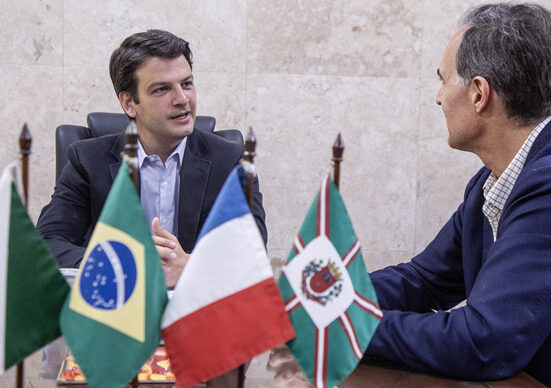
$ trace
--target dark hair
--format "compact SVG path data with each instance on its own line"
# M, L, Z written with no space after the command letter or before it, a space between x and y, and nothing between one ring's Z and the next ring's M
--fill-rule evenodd
M193 56L188 42L167 31L153 29L148 31L134 34L126 38L111 56L109 66L110 75L117 97L121 91L126 91L130 93L135 101L139 103L137 89L137 82L135 74L136 70L150 57L159 57L172 59L184 55L191 68Z
M551 114L551 13L542 6L530 3L520 4L500 3L478 6L467 12L462 18L459 26L469 26L465 31L455 59L457 72L467 86L475 76L483 76L500 96L508 117L514 120L518 124L533 124Z

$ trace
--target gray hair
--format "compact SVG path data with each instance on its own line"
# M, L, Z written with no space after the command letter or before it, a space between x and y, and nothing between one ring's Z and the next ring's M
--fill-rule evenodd
M457 72L467 86L475 76L484 77L497 92L503 104L508 117L514 120L518 124L534 124L551 114L551 13L542 6L530 3L522 4L499 3L478 6L468 11L461 19L460 26L468 26L464 34L455 59Z

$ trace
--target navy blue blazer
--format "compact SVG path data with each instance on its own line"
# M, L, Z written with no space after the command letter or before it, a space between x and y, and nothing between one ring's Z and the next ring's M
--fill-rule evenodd
M491 171L484 167L472 178L465 190L464 201L425 250L409 262L374 272L371 276L384 316L367 350L366 355L384 358L418 369L471 380L502 379L524 370L547 385L551 385L551 126L549 123L536 139L515 185L504 207L494 243L490 224L482 213L483 185ZM445 312L465 299L467 305Z
M98 219L112 184L121 164L121 156L125 143L124 133L75 142L68 147L69 162L62 171L58 180L50 203L43 208L36 227L44 238L47 245L61 267L77 267L82 258L87 244ZM243 144L232 143L214 134L203 131L195 130L187 139L180 176L178 216L178 239L183 249L189 253L193 248L198 235L220 189L234 166L239 162L244 148ZM262 204L262 197L256 179L253 191L252 212L264 241L267 241L264 210Z

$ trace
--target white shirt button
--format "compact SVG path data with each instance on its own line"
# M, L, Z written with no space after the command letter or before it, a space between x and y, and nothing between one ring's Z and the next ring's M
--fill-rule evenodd
M168 221L167 218L164 218L161 220L162 224L167 224Z

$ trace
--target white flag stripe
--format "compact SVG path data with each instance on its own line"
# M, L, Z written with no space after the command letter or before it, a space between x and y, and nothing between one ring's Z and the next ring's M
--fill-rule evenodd
M304 248L304 247L301 243L298 237L299 236L296 236L294 241L294 245L297 252L298 253L300 253Z
M293 298L285 305L285 309L287 312L293 309L296 305L300 303L299 299L295 296L293 296Z
M382 314L383 315L382 311L373 304L369 303L357 295L355 297L355 301L360 305L366 309L370 311L376 316L380 318L382 318Z
M343 326L350 340L352 347L353 350L355 354L358 359L361 359L363 355L359 345L358 340L353 329L350 321L346 313L340 316Z
M324 370L325 350L324 346L325 344L325 327L320 329L316 329L317 334L317 359L315 360L316 364L316 384L317 388L324 388L324 381L323 374Z
M345 266L349 266L348 265L350 261L354 256L360 248L360 245L359 240L356 240L356 242L353 247L349 252L343 259L343 262Z
M9 231L11 202L11 184L13 180L13 169L17 168L16 162L13 162L5 168L0 179L0 212L3 216L0 219L0 347L0 373L4 372L5 361L6 315L7 270L8 258Z
M114 249L108 241L101 241L99 245L101 246L105 253L110 263L114 273L114 277L116 281L117 287L117 292L116 309L122 307L125 301L124 299L125 295L125 289L124 272L121 264L120 259Z
M258 229L252 215L248 213L242 216L232 219L215 228L201 238L197 243L188 262L177 283L174 293L182 297L170 299L165 310L162 321L162 328L166 328L182 317L200 309L220 299L224 298L273 276L270 265L265 264L269 261ZM205 264L197 260L209 260L208 267L210 271L205 271ZM243 252L250 253L245 256ZM216 287L211 286L216 283Z
M328 179L324 179L322 183L321 190L320 188L319 202L320 216L319 223L320 235L327 235L326 226L326 216L327 218L326 209L326 204L327 200L326 195L326 189L328 181Z

